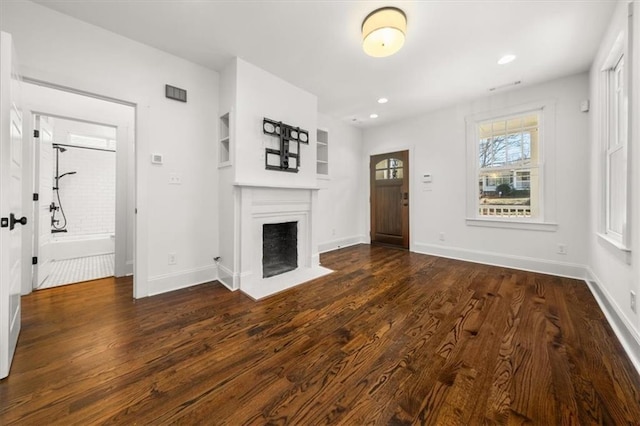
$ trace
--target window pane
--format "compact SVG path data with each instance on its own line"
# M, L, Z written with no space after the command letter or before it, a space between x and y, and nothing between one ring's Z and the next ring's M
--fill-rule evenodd
M624 69L623 64L623 60L621 60L616 68L616 97L617 101L616 110L616 122L617 126L616 133L616 145L620 145L625 137L626 133L626 121L625 119L626 115L623 90L624 80L623 73Z
M480 175L479 184L479 216L490 216L506 218L527 218L533 216L532 205L532 184L532 179L536 180L533 185L537 186L537 174L532 173L532 169L524 169L513 171L506 171L495 173L484 173Z
M523 161L530 160L531 158L531 133L527 132L523 133L522 146L522 155L523 155L522 159ZM536 130L536 135L537 133L537 128Z
M388 170L376 170L376 180L382 180L387 179L387 174Z
M521 117L516 117L518 118L514 118L507 120L507 126L506 130L510 132L520 132L523 126L523 118Z
M501 136L497 137L493 137L492 144L493 157L490 166L495 167L503 166L506 162L506 149L507 141L505 136Z
M479 125L479 137L485 139L489 137L492 133L492 127L491 123L484 123Z
M479 173L478 177L479 203L479 216L516 217L533 217L538 214L539 198L539 171L535 164L538 158L538 137L539 111L522 115L478 124L478 157Z
M609 211L608 230L622 235L625 213L625 188L626 184L625 179L625 158L623 149L619 149L610 155L609 174Z
M491 147L489 138L485 138L480 140L479 145L479 167L482 168L488 167L490 163L491 153Z
M111 140L106 138L97 137L81 135L70 133L68 137L69 143L73 145L77 145L82 146L99 148L108 149L115 149L115 140Z
M392 168L399 167L403 167L403 163L402 160L401 160L393 158L389 159L389 167Z
M492 123L492 132L494 135L499 134L504 134L506 131L506 122L503 120L499 120L501 121L496 121Z
M390 170L390 178L393 179L402 179L403 177L403 168L396 168Z
M538 113L534 113L523 117L523 128L528 128L537 127L538 125Z
M386 169L387 167L387 160L385 159L377 163L375 168L378 170L381 169Z

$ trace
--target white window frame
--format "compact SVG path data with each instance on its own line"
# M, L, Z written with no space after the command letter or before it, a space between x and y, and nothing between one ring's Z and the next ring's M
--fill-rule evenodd
M553 232L557 230L555 203L555 161L555 134L556 106L554 100L545 100L497 110L493 110L471 115L466 117L466 129L467 201L466 222L467 226L477 226L546 231ZM498 218L479 215L478 183L479 169L478 158L479 124L491 121L495 121L511 117L529 114L539 112L539 122L538 163L534 166L538 168L539 178L539 212L536 217Z
M600 109L601 173L602 179L600 216L598 237L624 252L631 252L631 240L629 220L631 216L630 185L630 158L628 149L631 123L631 104L629 100L630 74L629 70L631 63L625 31L621 31L617 37L601 68L599 105ZM618 232L609 226L612 215L611 195L611 159L613 155L620 152L624 155L622 161L624 165L620 179L624 184L621 195L622 203L619 207L622 218L622 231ZM623 78L622 97L623 109L622 114L614 103L618 100L614 95L614 83L616 68L622 63ZM618 134L619 120L623 120L623 135ZM614 145L610 142L615 139Z

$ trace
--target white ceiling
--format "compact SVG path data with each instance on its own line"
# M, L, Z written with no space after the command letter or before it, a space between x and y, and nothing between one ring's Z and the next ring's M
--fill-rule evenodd
M615 1L574 0L570 1L524 0L410 1L284 0L259 1L155 0L122 1L118 0L36 0L40 4L215 70L221 70L233 56L238 56L318 96L320 112L363 126L378 125L488 94L490 88L520 80L527 85L588 70L615 6ZM406 44L400 52L387 58L370 58L362 52L360 29L364 16L382 6L396 6L406 11L408 23ZM506 53L517 54L517 59L509 65L497 65L497 60ZM381 95L390 99L386 105L379 105L376 101ZM369 113L379 113L379 119L369 119Z

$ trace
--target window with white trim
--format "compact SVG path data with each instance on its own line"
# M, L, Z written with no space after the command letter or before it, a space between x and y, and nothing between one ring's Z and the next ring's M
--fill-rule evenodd
M555 216L554 159L555 127L555 101L542 101L496 111L491 111L467 117L467 169L468 173L467 202L467 225L533 229L552 231L556 229ZM551 174L544 172L551 169Z
M511 218L534 218L538 216L540 209L539 194L540 190L539 149L541 143L539 129L540 111L530 111L522 114L477 123L477 174L478 178L477 213L478 217Z
M627 188L628 170L628 157L627 153L628 139L628 91L626 83L626 77L624 47L624 37L622 33L616 41L605 63L602 76L604 92L602 98L603 124L603 153L604 157L603 178L603 212L603 232L606 238L620 248L625 249L629 244L627 227L628 192Z

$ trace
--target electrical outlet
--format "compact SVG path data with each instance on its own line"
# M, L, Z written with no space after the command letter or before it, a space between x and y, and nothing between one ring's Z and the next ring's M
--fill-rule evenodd
M181 179L181 175L178 173L171 173L169 176L169 184L175 185L179 185L182 183Z
M567 253L567 245L565 244L558 244L557 247L557 253L559 254L566 255Z
M441 241L445 241L445 236L444 232L440 232L439 235L439 240Z
M176 253L174 252L168 254L168 264L171 265L175 265L177 262L176 257Z
M630 294L630 306L631 310L635 313L637 313L636 299L636 295L634 291L631 291Z

